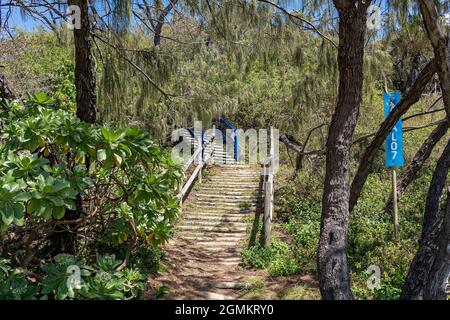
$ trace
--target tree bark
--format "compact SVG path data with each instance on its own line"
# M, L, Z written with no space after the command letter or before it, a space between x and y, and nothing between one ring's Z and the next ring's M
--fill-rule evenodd
M353 133L358 119L361 100L361 93L363 81L363 64L367 10L371 1L339 1L335 0L334 3L339 12L339 46L338 50L339 84L338 98L336 108L328 131L326 158L326 172L324 190L322 202L323 207L321 221L320 237L317 254L317 265L320 290L323 299L354 299L351 290L347 258L347 233L349 217L349 156Z
M4 75L1 72L0 75L0 100L12 100L16 98L17 97L16 95L10 86Z
M445 214L438 241L438 251L429 275L427 285L424 294L424 299L431 300L447 300L447 288L450 272L450 187L447 191L447 198Z
M361 160L356 174L351 185L350 200L350 210L351 212L356 204L366 180L370 172L372 162L377 152L382 145L392 129L403 114L407 112L411 106L417 102L420 98L427 85L431 80L436 71L436 66L434 60L431 60L421 72L418 77L412 88L408 91L407 95L403 97L398 105L389 115L380 126L375 136L365 150Z
M95 123L97 119L96 81L95 66L92 48L91 26L89 18L88 0L68 0L69 5L75 5L80 7L81 13L81 28L74 30L75 56L75 75L76 97L77 107L76 114L79 119L88 123Z
M408 300L418 300L423 299L424 292L435 258L438 254L438 250L439 246L438 241L443 223L442 217L439 216L439 201L445 185L450 165L450 139L437 163L429 188L426 201L422 231L419 243L419 248L410 266L401 295L401 299Z
M404 172L402 172L401 178L397 186L397 198L399 199L403 193L409 185L415 178L417 174L431 154L432 151L436 145L447 132L449 127L448 122L443 122L434 129L430 135L424 142L415 155L412 161L408 166ZM391 195L385 207L385 210L388 211L392 209L392 195Z
M92 45L91 26L89 18L89 8L88 0L69 0L67 4L78 6L81 14L80 19L81 25L79 29L74 28L75 58L75 75L76 97L77 108L76 114L79 119L87 123L95 123L97 119L96 79L94 58L92 50ZM55 255L61 253L75 254L77 250L78 231L76 226L71 227L67 227L56 225L53 233L51 237L53 253ZM76 210L67 210L65 216L68 219L79 219L83 211L83 203L81 195L78 194L76 200ZM86 160L86 166L89 167L89 157Z
M160 45L161 40L161 36L162 30L165 20L167 16L179 0L170 0L169 2L158 17L158 19L154 28L154 45L156 46Z
M450 122L450 54L448 46L448 38L445 36L440 27L440 17L435 2L432 0L420 0L420 9L423 20L428 36L433 47L436 64L441 87L444 104L446 108L447 116Z

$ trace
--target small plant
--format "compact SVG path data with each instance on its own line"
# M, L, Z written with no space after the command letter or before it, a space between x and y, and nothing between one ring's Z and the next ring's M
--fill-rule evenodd
M267 248L259 244L253 247L245 249L242 254L242 256L244 263L247 267L261 269L267 269L271 276L284 276L296 274L299 270L297 262L293 257L291 252L287 244L278 239L273 239L271 245Z
M155 292L155 298L158 299L162 299L167 295L169 294L170 290L170 288L164 285L162 285L158 287Z
M246 202L243 202L239 203L239 208L243 210L249 210L251 206L250 203Z

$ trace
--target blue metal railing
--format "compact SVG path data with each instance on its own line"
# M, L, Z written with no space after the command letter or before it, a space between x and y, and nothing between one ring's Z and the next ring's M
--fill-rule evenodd
M232 124L222 117L221 117L219 121L223 124L229 129L233 130L234 134L234 158L237 162L238 160L239 151L238 144L238 129L233 126ZM224 134L225 138L225 142L227 142L227 138L229 137Z

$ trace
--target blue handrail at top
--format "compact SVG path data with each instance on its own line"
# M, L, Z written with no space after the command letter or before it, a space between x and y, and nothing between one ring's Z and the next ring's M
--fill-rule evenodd
M235 134L234 141L234 157L237 162L238 158L238 129L236 128L229 122L225 119L222 116L220 119L220 123L224 124L228 129L232 129L233 130ZM226 134L225 137L227 138Z
M235 127L230 124L227 120L222 117L220 119L220 123L223 123L227 128L231 129L235 129Z

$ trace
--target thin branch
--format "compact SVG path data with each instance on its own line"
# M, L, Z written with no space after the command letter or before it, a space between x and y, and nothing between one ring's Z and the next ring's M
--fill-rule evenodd
M120 57L130 64L132 66L146 78L151 84L153 86L161 93L166 97L170 99L170 97L174 97L175 95L167 93L154 82L148 75L145 71L120 52L123 51L127 51L114 45L110 43L109 42L98 35L94 33L92 33L93 37L97 38L98 39L105 44L114 49L118 53Z
M296 19L308 25L312 28L312 30L316 32L319 36L328 41L337 49L338 47L336 43L330 38L322 33L316 26L309 21L297 15L291 13L281 6L271 1L267 0L258 0L258 1L271 5L281 11L285 14L291 19Z

